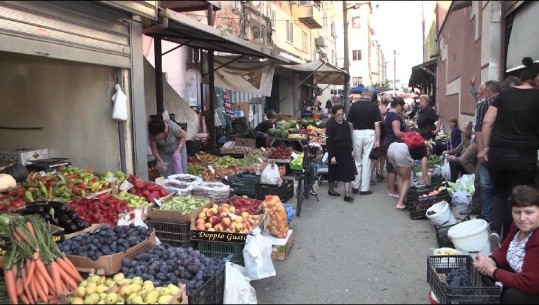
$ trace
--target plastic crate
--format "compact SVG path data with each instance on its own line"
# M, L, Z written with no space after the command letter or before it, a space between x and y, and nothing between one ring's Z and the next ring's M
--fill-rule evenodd
M438 299L440 304L458 303L465 304L499 304L501 289L492 279L477 272L472 265L473 259L471 256L460 255L458 256L429 256L427 259L427 280L433 292ZM459 268L467 268L469 279L469 286L464 286L452 287L446 281L446 276L453 270Z
M198 241L198 250L203 254L208 257L217 259L221 259L228 256L232 253L232 262L240 265L244 265L243 251L245 244L229 243L216 242L206 241Z
M192 247L196 245L191 239L190 226L190 222L184 221L174 221L158 219L148 219L147 223L149 227L155 229L156 235L159 240L163 243L169 244L170 246L187 248Z
M407 199L406 206L409 210L411 219L415 220L420 219L426 219L426 211L434 204L439 202L444 201L451 203L451 198L447 190L442 190L439 194L426 197L420 198L421 195L426 194L438 187L434 187L429 190L411 192L413 193L407 195Z
M294 196L294 179L283 179L282 186L257 183L255 189L256 199L263 200L265 199L266 195L275 195L279 196L279 197L282 202L286 202Z
M240 174L227 177L226 179L222 179L223 183L230 186L232 193L239 195L254 195L256 192L256 183L260 183L260 175L256 175L244 173L245 174Z
M449 229L455 225L454 223L453 225L443 226L434 225L435 233L438 244L440 248L444 247L455 248L454 245L450 239L449 240L448 233Z
M205 283L194 295L188 296L188 300L189 304L223 304L224 298L225 272L225 265L209 279Z

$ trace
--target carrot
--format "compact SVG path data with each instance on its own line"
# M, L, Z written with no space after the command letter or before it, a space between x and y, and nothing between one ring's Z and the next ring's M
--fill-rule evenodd
M23 285L23 281L21 277L18 277L16 280L16 293L19 298L23 293L24 292Z
M4 271L4 272L6 287L10 301L11 304L18 304L16 282L17 267L18 266L14 265L9 269Z
M68 288L75 290L77 289L78 285L75 280L71 277L60 267L58 267L61 279L67 284Z
M14 230L19 236L21 240L25 240L23 241L30 245L31 244L28 238L20 228L16 227Z
M27 258L26 263L27 271L27 275L25 283L24 281L24 286L27 286L34 273L35 268L36 264L35 261L29 258Z
M41 283L38 286L39 288L40 286L43 291L45 296L47 297L49 294L49 286L46 280L45 280L40 272L36 272L35 276L38 281L38 283ZM47 301L45 300L44 300L45 302Z
M75 268L67 262L67 259L64 259L60 257L57 257L55 261L56 261L61 268L71 277L78 283L82 282L83 279L77 269Z
M60 299L58 298L60 297L54 296L50 296L48 302L48 304L59 304Z
M47 270L42 259L40 259L36 261L36 270L38 274L40 274L43 279L47 284L50 289L54 290L54 283Z
M35 231L31 222L29 221L28 220L25 224L28 229L32 235L32 236L36 237Z
M44 285L39 282L39 278L35 276L34 281L34 286L37 292L38 298L42 300L42 301L46 303L48 298L42 288Z
M56 262L55 261L51 261L47 266L48 269L54 284L54 291L59 292L63 291L62 287L62 283L59 272L59 268Z
M23 294L20 296L19 297L25 305L26 304L31 304L31 303L25 294Z
M36 287L35 279L33 277L29 282L29 286L32 297L32 298L36 303L38 299L38 295ZM28 277L29 277L33 276L29 274Z

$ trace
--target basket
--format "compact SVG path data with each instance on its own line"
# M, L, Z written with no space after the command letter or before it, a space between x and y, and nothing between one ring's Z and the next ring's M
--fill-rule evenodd
M501 289L492 279L477 272L472 265L473 258L471 256L460 255L456 256L428 256L427 261L427 280L432 290L437 297L440 304L458 303L467 304L499 304ZM450 286L446 280L447 274L458 268L466 268L469 281L468 285L464 286Z
M208 280L205 283L194 295L188 296L189 304L223 304L224 298L225 272L225 264L219 271L218 271Z
M149 227L155 229L156 236L158 237L160 241L174 247L179 247L188 248L193 246L190 236L190 222L184 221L170 221L158 219L148 219L147 223Z
M198 241L198 250L203 254L208 257L212 258L219 259L232 255L232 262L240 265L244 265L243 251L245 244L229 243L214 242L206 241Z
M266 195L275 195L279 196L279 197L282 202L286 202L294 196L294 179L283 179L281 186L275 185L257 183L255 187L256 199L263 200L265 199Z

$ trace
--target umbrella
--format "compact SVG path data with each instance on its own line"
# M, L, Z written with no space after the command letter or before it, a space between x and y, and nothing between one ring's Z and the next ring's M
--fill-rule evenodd
M362 93L363 89L364 91L364 86L363 84L359 84L358 86L350 88L350 92L355 94Z

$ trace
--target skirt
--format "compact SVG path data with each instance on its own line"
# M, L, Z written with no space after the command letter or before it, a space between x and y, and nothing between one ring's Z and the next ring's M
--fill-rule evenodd
M335 157L337 164L331 164L331 160L328 160L328 181L337 181L350 182L355 180L355 176L357 175L357 171L354 159L353 158L351 150L350 152L339 152L335 153Z

